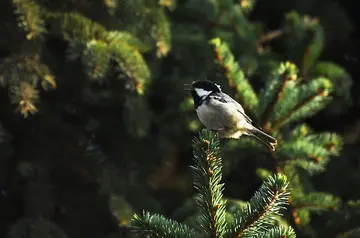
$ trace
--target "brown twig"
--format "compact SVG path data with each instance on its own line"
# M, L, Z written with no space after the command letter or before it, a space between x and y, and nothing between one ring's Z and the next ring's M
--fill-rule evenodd
M275 39L278 38L283 35L283 31L281 30L276 30L272 31L264 35L260 36L260 39L258 40L258 44L262 44L264 43Z

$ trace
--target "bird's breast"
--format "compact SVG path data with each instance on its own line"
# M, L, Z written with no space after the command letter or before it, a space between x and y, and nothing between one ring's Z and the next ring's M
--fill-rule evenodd
M230 106L230 107L227 106L223 104L210 103L206 103L208 104L200 105L196 110L198 117L202 124L204 124L207 128L215 130L225 129L230 128L235 128L241 118L239 115L240 113L235 109Z

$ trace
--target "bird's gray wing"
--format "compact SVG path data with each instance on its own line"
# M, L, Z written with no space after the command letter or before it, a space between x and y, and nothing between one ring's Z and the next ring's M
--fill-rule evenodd
M263 129L258 125L254 123L250 117L246 115L242 106L238 102L228 95L224 93L223 92L222 97L214 95L220 101L226 103L230 103L234 104L237 108L239 113L241 113L244 117L248 123L261 130Z

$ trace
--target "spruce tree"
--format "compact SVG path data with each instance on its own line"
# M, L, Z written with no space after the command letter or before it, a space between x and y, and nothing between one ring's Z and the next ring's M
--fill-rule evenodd
M337 234L356 234L359 217L359 203L355 199L348 201L324 192L325 188L314 186L312 176L323 172L331 159L338 156L343 147L342 138L336 133L314 131L304 120L317 115L335 115L351 106L351 77L344 67L321 58L329 32L323 18L301 14L295 10L286 12L281 23L274 26L264 18L258 23L250 17L257 5L269 3L252 0L233 1L229 0L126 0L82 1L9 0L0 2L2 29L0 40L0 161L1 165L0 182L1 187L0 208L5 210L0 216L0 236L19 237L29 235L47 237L74 237L94 235L94 231L113 231L112 222L97 222L109 218L107 213L101 217L96 209L111 210L111 215L117 218L116 228L126 229L134 212L144 209L152 211L138 216L137 222L154 219L154 224L163 223L178 231L191 231L187 222L178 223L153 214L164 214L163 201L172 202L173 198L152 195L163 187L184 193L188 189L186 172L178 175L176 170L189 146L187 138L200 129L190 96L184 103L183 84L206 78L220 84L243 105L251 118L279 140L279 145L275 153L270 155L271 167L259 162L257 172L265 187L276 184L286 176L292 194L286 216L276 222L295 228L297 236L316 237ZM226 216L231 222L216 219L220 234L228 234L249 224L243 235L257 233L257 228L267 226L267 220L257 223L256 216L246 213L252 206L233 197L222 196L221 209L226 204ZM241 140L225 142L221 148L224 169L223 178L240 161L257 161L270 156L256 141L243 136ZM339 30L330 34L342 37L347 30L342 11L325 0L315 4L329 12L330 18L343 22ZM204 212L206 207L197 199L201 214L199 221L210 235L215 223ZM342 176L350 177L357 171L349 163L341 168ZM253 193L256 178L252 177L249 182L241 184ZM268 237L286 230L276 227L267 231ZM90 184L97 184L99 190L83 191ZM236 174L253 173L247 167L239 169ZM326 222L317 220L315 214L326 214ZM338 183L332 186L343 187L343 180L337 179ZM99 196L108 198L107 202L99 202ZM220 191L223 187L211 180ZM79 202L79 196L90 203ZM280 176L270 176L275 173L284 174ZM271 4L277 9L281 4ZM14 199L17 207L10 203Z
M193 155L194 165L192 166L193 176L193 182L196 193L194 198L196 202L199 212L197 220L197 227L192 228L157 214L151 214L145 211L140 215L135 215L129 227L137 237L214 237L212 238L228 237L297 237L290 225L286 227L274 225L276 218L286 206L290 197L290 193L288 186L287 177L282 174L277 174L268 178L255 193L249 202L244 205L231 219L227 219L226 214L226 201L223 197L224 184L222 182L222 159L219 154L220 147L219 146L220 141L217 135L213 132L207 130L203 130L199 133L199 137L194 139L193 144Z

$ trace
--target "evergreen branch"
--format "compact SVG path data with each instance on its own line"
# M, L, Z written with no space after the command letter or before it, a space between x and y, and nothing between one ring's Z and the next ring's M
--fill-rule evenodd
M258 106L258 99L256 94L254 90L249 82L245 77L244 73L237 62L235 62L234 57L227 44L223 42L218 38L214 38L210 41L210 45L212 45L214 50L216 59L216 63L220 66L223 71L225 76L228 81L230 86L234 92L235 98L239 100L244 109L253 110Z
M311 214L309 210L303 209L292 209L291 213L291 217L293 224L294 222L294 227L295 225L298 226L303 227L310 223L311 218Z
M17 106L16 111L20 112L24 117L24 118L28 118L29 114L35 114L38 110L35 104L39 102L39 92L34 85L24 81L20 81L19 85L15 85L11 87L11 103L16 104Z
M124 31L109 31L106 38L108 42L116 42L119 44L123 44L125 43L132 47L137 49L140 52L145 53L143 52L148 52L151 48L150 46L144 43L133 35L128 32Z
M305 125L300 125L294 129L289 139L278 148L278 152L279 156L286 158L294 158L288 160L287 163L294 165L299 166L311 173L324 171L325 166L329 160L330 156L334 156L339 154L339 152L342 148L343 143L341 139L337 134L324 132L316 134L311 134L311 130Z
M16 8L15 12L19 17L18 22L19 20L19 26L23 28L27 33L26 38L29 40L37 38L41 36L42 36L42 34L46 32L45 27L43 16L40 6L33 1L29 0L12 0L12 5Z
M61 34L65 40L70 41L70 48L72 51L70 57L73 59L81 57L83 63L90 78L95 79L104 78L108 70L110 60L113 59L117 62L121 69L129 78L133 80L132 84L136 89L139 94L144 94L144 89L150 78L150 71L140 52L148 51L150 48L128 32L114 31L109 31L101 25L76 12L65 13L61 12L53 12L42 9L40 5L31 2L32 6L42 12L44 18L50 26L50 32L56 35ZM45 77L47 81L55 82L52 77ZM26 3L27 1L22 1L18 0L17 3Z
M118 64L120 68L129 78L133 80L133 84L138 94L142 95L146 86L149 82L151 74L149 69L145 61L142 56L138 50L126 44L120 44L116 41L114 41L109 44L109 49L114 59Z
M289 140L295 140L308 135L314 133L314 131L306 124L301 124L293 128L293 129L290 134Z
M272 126L271 130L274 131L278 130L284 124L309 117L313 115L326 106L331 98L328 96L332 89L332 84L328 79L324 78L318 78L313 80L306 84L302 85L300 89L295 88L295 85L293 85L293 96L296 101L296 105L289 110L288 109L289 106L285 109L280 110L275 116L274 114L275 121ZM285 98L282 104L293 105L294 101L291 102L289 98ZM276 107L281 107L280 102ZM283 114L282 116L279 114Z
M327 149L328 153L328 156L332 156L339 155L340 150L341 150L343 145L343 141L341 137L338 134L326 132L322 132L322 133L313 134L308 136L308 140L313 143L315 143L322 147Z
M287 162L289 166L295 166L303 168L305 170L311 175L322 172L325 170L325 166L328 162L329 161L328 158L323 158L319 156L319 157L312 156L307 159L297 159L299 158L292 159L288 161Z
M110 59L114 59L120 67L121 70L133 81L132 83L138 93L142 95L147 84L150 78L150 71L140 52L149 50L149 47L136 38L131 36L129 33L122 31L112 31L108 32L104 27L77 13L49 13L48 18L54 20L52 26L59 24L58 28L63 34L64 39L70 41L73 46L86 45L85 50L80 47L76 48L80 50L84 50L82 60L87 67L86 71L90 77L96 79L104 77L108 69L108 64ZM74 51L72 55L78 55Z
M285 30L291 37L288 42L295 42L295 45L290 43L291 51L295 48L301 47L305 51L303 55L298 55L299 58L302 58L302 66L301 64L302 75L305 76L310 68L313 66L321 54L324 46L324 32L323 28L319 22L319 19L315 17L311 17L308 15L301 16L298 12L292 11L286 15L286 21Z
M17 106L16 111L19 111L26 119L29 114L35 114L38 110L36 106L40 99L38 88L40 84L44 90L52 89L56 88L56 83L54 77L47 66L40 61L39 55L14 55L5 59L0 66L0 77L3 78L2 85L8 87L10 92L9 96L12 103Z
M49 23L51 29L50 32L56 35L61 34L65 40L71 42L76 41L86 45L89 41L99 39L97 40L105 39L107 34L106 28L84 16L79 13L73 12L68 13L66 12L47 12L45 16Z
M224 236L226 230L225 208L226 210L225 202L222 197L223 186L220 182L222 178L222 160L219 156L219 140L218 135L211 131L203 130L199 135L199 139L195 138L193 142L193 150L195 165L192 166L194 183L194 187L197 192L195 199L200 209L201 214L199 218L200 226L204 229L203 231L206 235L206 237L211 237L215 238Z
M319 192L313 192L308 194L304 194L300 196L298 196L292 201L291 206L295 209L304 209L313 211L334 210L339 207L340 203L340 199L330 194Z
M349 102L351 102L351 87L353 83L352 82L351 76L344 67L342 67L334 63L330 62L322 61L324 62L318 62L316 65L314 70L316 75L322 76L327 78L333 83L334 87L334 94L340 98L340 97L344 99Z
M274 110L275 106L283 96L285 88L286 88L289 81L295 81L297 78L297 67L293 64L289 62L279 64L279 68L273 71L270 80L268 80L262 93L261 93L259 101L263 102L259 106L258 115L262 115L264 127L266 128L268 126L265 126L270 118Z
M220 21L223 21L223 23L228 24L233 27L238 36L242 42L244 44L248 47L249 47L253 50L257 48L258 33L254 24L252 24L246 15L246 9L240 4L232 4L229 2L223 7L227 10L226 11L225 15L224 13Z
M156 24L154 25L152 30L153 30L152 34L155 40L156 40L157 52L157 57L162 57L167 56L167 55L171 49L172 45L171 44L171 34L170 25L163 8L154 8L152 13L155 19Z
M262 44L266 42L270 41L279 37L283 35L285 33L281 30L276 30L272 31L264 35L260 36L260 38L258 42L260 44Z
M285 175L281 174L278 174L266 180L257 192L256 192L247 205L242 211L235 215L234 227L235 237L250 237L257 236L260 231L263 231L272 226L276 215L280 216L280 210L285 208L288 203L290 193L289 192L287 179Z
M86 47L82 56L82 62L85 67L85 71L90 78L93 79L101 79L105 77L107 73L109 68L110 59L110 54L108 51L108 46L105 42L96 40L92 40L86 44Z
M305 54L304 54L302 62L302 72L304 75L308 73L307 72L315 63L320 56L324 47L325 39L325 35L323 27L321 26L317 20L313 20L312 23L313 21L311 28L313 37L310 43L305 50Z
M40 59L40 56L36 54L37 55L14 55L10 57L5 59L0 65L0 73L4 78L4 84L11 85L16 85L22 80L26 80L30 83L36 85L40 82L44 90L48 90L49 88L56 89L56 84L55 79L53 75L47 65L43 64Z
M278 226L280 227L275 227L268 230L269 231L264 232L256 237L259 238L295 238L296 236L295 232L292 227L288 226L290 227Z
M169 220L160 215L152 215L148 212L143 211L142 216L135 214L131 222L130 229L131 227L131 232L140 237L149 237L154 238L158 237L160 238L164 237L169 238L194 238L199 237L194 230L185 225L183 225L175 221Z
M287 161L289 164L293 164L301 167L305 169L310 172L320 172L324 170L326 163L327 165L329 155L328 150L320 145L308 140L309 139L305 138L294 141L290 141L282 145L282 147L278 150L279 156L286 158L294 158Z

